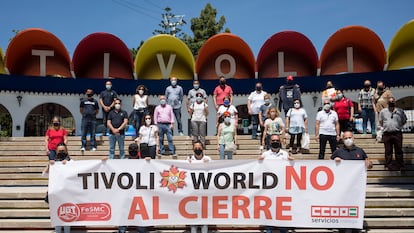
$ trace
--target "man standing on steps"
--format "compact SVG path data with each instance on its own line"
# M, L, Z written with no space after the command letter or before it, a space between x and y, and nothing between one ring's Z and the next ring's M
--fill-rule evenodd
M114 105L114 101L117 97L117 92L113 90L112 89L112 85L111 81L106 81L105 86L105 90L103 90L100 94L100 96L99 101L102 108L102 112L104 129L104 135L108 134L107 120L109 112L113 109Z
M381 110L379 114L379 125L383 130L383 134L382 138L384 143L385 153L385 166L384 164L386 170L399 170L404 173L405 167L404 163L402 146L403 142L403 137L402 130L407 120L407 118L404 112L401 108L396 108L396 102L394 97L390 97L388 101L388 107ZM395 155L398 167L396 169L392 166L393 150L395 151Z
M82 114L81 131L82 131L81 142L82 143L80 151L85 151L87 141L86 136L89 131L90 134L90 145L92 150L95 151L96 149L95 128L96 130L96 115L97 115L99 111L99 107L98 102L97 100L93 98L94 93L92 89L88 88L85 94L87 98L82 98L80 104L80 113Z
M165 93L166 100L168 105L170 105L173 109L173 111L177 124L179 135L182 136L184 135L182 127L181 115L181 111L183 98L183 91L182 87L177 84L177 78L175 77L171 77L170 81L171 85L166 88Z

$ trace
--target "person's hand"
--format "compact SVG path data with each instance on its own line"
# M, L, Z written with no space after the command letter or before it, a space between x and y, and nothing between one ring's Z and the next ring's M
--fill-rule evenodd
M151 159L151 157L146 157L144 158L146 161L150 161Z
M336 138L336 139L339 143L340 139L340 135L337 135Z
M217 145L217 150L220 151L220 147L221 146Z
M50 153L50 152L47 148L46 150L46 155L49 155Z
M55 164L55 160L49 160L49 164L51 165Z
M343 160L339 157L337 157L333 160L335 160L335 162L339 163Z
M366 165L367 169L372 169L373 168L373 164L372 161L368 160L365 160Z
M205 158L204 157L203 162L209 162L209 159Z
M315 137L315 141L318 142L319 142L319 135L316 135Z
M67 160L63 160L62 163L62 164L66 164L68 161Z
M292 161L295 160L294 157L289 154L288 159L288 160Z
M264 157L260 155L258 158L259 162L260 161L264 160Z
M107 156L103 156L102 158L101 156L101 161L104 162L105 162L110 158Z

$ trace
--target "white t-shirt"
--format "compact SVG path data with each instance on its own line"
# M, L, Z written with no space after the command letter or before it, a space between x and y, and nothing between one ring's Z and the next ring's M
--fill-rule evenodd
M187 160L191 160L192 163L200 163L207 162L212 160L211 157L204 155L203 155L202 159L198 160L196 159L194 155L190 156L189 157L188 155Z
M332 110L331 109L328 113L323 110L322 110L317 113L316 120L320 122L319 127L319 134L325 135L336 136L336 124L338 120L338 116L336 112Z
M146 102L148 97L147 95L143 95L142 98L140 95L136 94L134 95L135 101L133 108L136 110L146 108L147 106Z
M143 124L140 128L139 133L141 137L141 143L148 143L148 146L152 146L156 145L155 134L158 130L157 126L153 125L148 126L144 125Z
M288 160L289 155L288 152L285 151L281 149L280 148L278 152L275 152L270 149L264 152L263 151L262 157L265 159L285 160Z
M253 115L254 114L259 114L260 110L260 106L264 104L264 96L268 93L264 91L262 91L259 93L256 92L258 91L254 91L249 95L248 100L252 101L251 102L251 106L250 107Z
M291 108L287 113L287 117L289 117L289 132L292 133L302 133L305 127L305 120L308 117L306 112L305 109L301 108L297 109L295 108Z
M238 112L236 107L234 105L230 105L226 107L227 106L221 105L220 106L217 111L218 116L220 116L225 112L227 111L230 112L231 123L234 124L235 122L235 116Z
M204 101L200 103L194 102L194 103L190 105L190 109L194 110L193 111L191 119L191 121L199 121L206 122L205 108L209 106L207 105Z

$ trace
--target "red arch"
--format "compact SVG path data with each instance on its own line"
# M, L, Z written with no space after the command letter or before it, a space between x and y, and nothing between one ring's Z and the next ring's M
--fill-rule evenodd
M117 37L111 34L103 32L98 32L86 36L76 47L72 60L73 69L77 77L99 78L103 77L103 53L110 53L110 60L109 75L110 77L126 79L133 79L133 61L131 53L125 44Z
M354 47L354 72L365 72L382 71L386 60L386 52L383 44L381 40L374 32L367 28L362 26L347 26L334 33L328 40L322 50L320 60L321 75L335 74L347 70L346 57L346 48L350 46Z
M214 61L220 54L227 53L231 54L235 58L238 65L234 78L239 79L255 78L255 60L252 51L248 45L239 37L233 34L229 33L222 33L213 36L206 41L199 51L196 62L196 71L199 78L205 80L210 79L217 79L214 67Z
M261 48L258 54L257 61L257 69L259 77L278 77L278 69L277 64L279 51L285 51L285 72L289 69L296 71L298 76L314 76L317 74L318 56L316 49L310 40L304 35L298 32L292 31L284 31L275 34L268 39Z
M30 28L21 31L12 39L6 51L6 66L11 74L18 75L28 75L39 76L40 72L39 67L39 58L32 55L32 49L43 49L54 50L54 57L47 59L46 71L46 75L58 75L66 77L71 77L70 66L70 57L65 47L57 37L51 33L43 29L37 28Z

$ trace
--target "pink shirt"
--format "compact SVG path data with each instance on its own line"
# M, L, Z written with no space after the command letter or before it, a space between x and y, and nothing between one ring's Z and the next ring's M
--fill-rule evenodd
M223 98L227 96L231 96L233 93L231 86L225 85L224 91L219 85L214 89L213 94L214 95L216 95L216 103L217 105L221 105L224 104Z
M166 104L165 106L157 105L154 111L154 115L153 120L154 118L154 124L163 123L174 123L174 116L172 107L170 105Z

